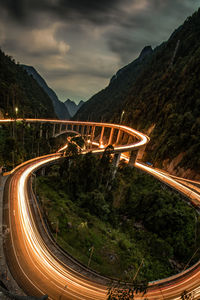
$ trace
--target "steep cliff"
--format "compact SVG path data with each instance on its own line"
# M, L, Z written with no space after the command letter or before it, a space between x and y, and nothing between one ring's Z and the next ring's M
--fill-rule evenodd
M45 81L41 76L32 66L22 65L22 67L26 70L28 74L33 76L33 77L47 94L52 101L54 108L56 114L59 119L66 119L66 120L70 119L70 115L67 108L64 104L64 103L59 100L55 92L50 88L49 87Z

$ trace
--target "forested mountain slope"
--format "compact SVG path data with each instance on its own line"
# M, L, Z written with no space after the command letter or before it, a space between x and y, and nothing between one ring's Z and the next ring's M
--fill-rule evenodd
M56 117L51 100L48 96L38 84L33 77L28 75L26 71L10 57L6 55L0 50L0 109L4 117L16 117L16 106L18 109L17 116L22 117L45 117L49 118L52 117Z
M147 64L144 65L142 70L135 81L126 99L121 102L120 106L110 106L108 113L102 114L103 120L109 121L119 122L120 116L123 109L125 112L123 119L123 123L148 133L148 129L154 128L150 136L152 141L148 144L146 160L148 159L158 166L164 167L174 173L195 178L200 177L199 173L200 163L200 143L199 139L200 131L200 91L199 87L200 77L200 9L193 16L188 18L171 36L168 41L162 44L154 50ZM94 111L88 104L88 110L83 113L91 115L93 120L98 120L98 111ZM101 104L101 108L105 105L103 100L99 98L97 102ZM81 109L80 112L84 109L85 104ZM79 113L77 117L82 116Z
M46 82L42 77L36 70L34 67L25 65L22 65L22 67L26 70L28 74L33 76L33 77L42 88L47 94L51 100L53 104L54 110L56 114L59 119L63 119L67 120L70 119L71 115L70 115L68 110L64 103L59 100L55 92L48 86Z
M148 62L150 57L152 53L152 49L150 46L146 46L142 51L138 58L126 66L121 69L112 77L108 86L104 89L92 97L85 103L84 103L75 116L74 119L81 120L85 120L89 119L90 120L101 121L103 117L103 119L109 120L112 113L113 108L119 108L126 98L130 90L141 71Z

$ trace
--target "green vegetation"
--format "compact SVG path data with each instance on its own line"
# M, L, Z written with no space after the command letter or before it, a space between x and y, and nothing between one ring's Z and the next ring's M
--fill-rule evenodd
M4 117L11 117L13 118L20 117L24 118L35 117L33 118L40 117L40 118L45 117L49 118L52 117L56 118L53 107L51 99L49 97L33 78L33 77L28 75L26 71L20 65L15 63L14 59L12 57L5 55L0 49L0 111L3 113ZM19 109L16 112L16 106Z
M66 136L61 136L57 138L51 138L53 129L51 125L47 124L40 124L34 123L30 125L24 121L18 121L8 124L0 125L0 166L4 166L8 171L17 165L31 158L49 153L55 152L58 148L66 142Z
M150 176L121 164L114 179L113 174L113 166L110 162L112 149L107 149L101 158L97 158L89 153L83 156L74 155L72 159L66 158L64 163L48 168L46 176L37 178L37 189L43 209L53 233L59 244L71 254L86 265L90 264L91 268L104 275L127 280L150 281L169 276L182 270L198 247L200 243L199 235L200 227L199 219L194 209L190 207L182 200L180 195L168 189ZM198 258L198 252L189 263L193 264ZM138 267L140 269L137 276Z
M49 118L56 118L51 100L48 96L32 77L28 75L26 71L9 56L5 55L0 49L0 118L10 118L14 119L21 118L40 118L44 117ZM56 145L59 145L61 141L50 138L52 135L52 128L48 125L43 123L42 128L40 124L32 124L31 126L24 121L20 122L14 122L6 125L0 125L0 166L4 166L8 170L27 159L40 155L45 154L57 149ZM41 137L41 127L43 135Z
M123 109L124 110L123 123L145 132L154 124L156 124L151 136L151 140L147 148L147 155L146 159L163 167L163 161L169 158L169 163L182 152L182 158L179 162L179 166L185 169L191 169L198 174L200 166L200 143L198 137L200 133L200 92L199 88L200 70L200 8L193 16L188 18L171 36L168 41L163 43L158 47L154 49L153 53L149 55L147 60L141 65L138 74L132 78L127 87L126 67L120 71L122 75L120 83L120 90L114 95L116 88L110 84L110 86L94 96L85 104L81 108L76 117L78 119L100 120L118 123ZM107 108L107 103L113 98L118 100L111 106ZM132 67L132 73L137 70L137 66L133 62ZM178 42L180 41L174 60L173 59Z

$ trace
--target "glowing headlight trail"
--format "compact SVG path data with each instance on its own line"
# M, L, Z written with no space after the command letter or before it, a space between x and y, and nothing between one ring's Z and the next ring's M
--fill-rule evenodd
M74 284L73 280L70 274L66 273L66 269L62 265L60 266L50 254L46 248L42 240L36 236L36 230L34 225L30 223L30 219L28 207L24 204L27 202L24 192L27 178L35 168L37 168L43 164L50 160L54 160L56 158L50 158L38 163L34 162L34 166L31 166L22 173L19 183L19 193L20 203L19 207L20 215L22 220L24 220L20 223L24 225L21 226L26 229L26 240L28 240L28 246L30 243L31 250L30 252L37 256L36 261L42 260L41 265L38 271L42 268L47 269L47 275L52 277L55 276L53 279L55 280L59 279L59 282L67 283L73 285L72 291L77 286L78 289L83 288L83 284L82 280L77 283L77 277ZM162 291L166 297L176 291L177 287L179 287L180 292L186 287L186 283L196 279L196 272L186 280L180 281L179 280L179 284L174 284L172 280L177 279L177 275L166 279L159 281L160 283L171 282L166 286L162 286ZM146 296L150 299L159 299L160 295L160 291L156 289L152 291L150 290ZM148 167L144 169L152 172L154 170ZM105 299L105 295L103 298L99 295L98 295L96 299ZM80 299L88 299L83 296L82 295ZM136 299L141 299L141 296L137 297L136 295ZM170 296L170 298L165 299L177 299ZM85 296L86 291L82 291ZM162 179L168 176L164 177L162 173ZM157 171L153 172L158 175ZM153 282L150 286L154 286ZM78 295L76 295L76 299L78 299ZM93 295L91 299L95 299ZM141 164L142 168L145 167ZM137 166L141 165L137 163ZM189 272L187 270L185 273ZM78 286L80 283L80 287Z
M36 159L28 164L26 162L22 168L18 167L12 177L12 182L10 196L10 223L12 239L12 247L14 248L15 256L18 265L28 279L28 287L23 286L25 290L37 290L37 294L41 294L40 286L42 285L43 293L48 293L51 299L59 299L62 292L62 300L67 299L86 299L90 300L99 299L106 299L106 288L89 280L63 264L52 255L39 234L33 217L31 211L27 193L27 180L32 171L36 168L48 162L48 159L56 159L58 158L50 158ZM151 283L146 296L150 300L159 300L162 298L160 290L165 299L180 299L181 293L185 290L189 291L193 290L194 295L194 299L199 299L200 271L200 265L199 262L185 271L171 277L156 281ZM144 165L136 163L136 166L153 175L168 184L174 187L199 203L199 195L188 188L184 187L168 176ZM145 144L149 139L144 135L136 131L125 126L102 123L97 123L101 126L112 127L125 130L125 131L138 137L140 141L134 144L125 145L114 147L122 150L121 152L138 148ZM95 123L81 122L86 125ZM12 211L16 212L15 216L13 219ZM136 299L142 299L142 296L136 296ZM44 123L50 121L43 119ZM32 120L33 122L37 121L39 122L42 120ZM73 124L80 124L78 121ZM99 152L104 150L97 149ZM65 124L65 121L59 122ZM13 262L13 256L11 261ZM67 282L67 288L65 288Z
M143 164L137 162L136 161L135 166L151 174L167 184L168 184L182 193L191 199L196 201L196 205L198 202L200 206L200 195L189 188L178 182L174 179L169 176Z
M44 276L51 281L51 288L54 288L53 299L58 299L60 293L58 290L62 291L64 286L67 284L68 288L63 292L62 299L105 299L106 292L106 288L101 287L97 284L91 282L82 276L66 267L52 256L39 234L33 220L27 198L26 191L27 179L34 170L44 164L58 159L60 156L59 157L47 158L25 167L24 171L20 175L16 188L18 192L18 199L17 203L18 211L16 209L16 216L19 215L21 234L21 240L23 240L24 244L20 241L22 247L20 251L23 251L24 257L28 257L30 264L29 269L35 270L35 271L39 278L34 282L34 286L39 286ZM57 293L58 297L55 297L55 290ZM20 263L20 268L23 268ZM26 270L22 269L24 273Z

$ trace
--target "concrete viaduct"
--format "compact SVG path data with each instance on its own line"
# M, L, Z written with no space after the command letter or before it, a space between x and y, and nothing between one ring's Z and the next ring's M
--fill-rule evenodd
M11 119L6 119L4 120L0 120L0 123L7 123L19 121L22 121L28 124L36 123L40 123L40 137L44 136L43 135L43 124L48 124L52 125L51 134L49 131L49 135L56 138L60 135L67 133L71 133L78 134L84 138L86 142L89 142L91 146L90 150L95 154L102 154L106 146L111 145L114 147L114 158L113 162L117 168L120 158L121 154L126 152L129 157L129 165L133 165L136 160L141 160L142 157L149 139L146 135L141 133L136 130L124 125L107 123L90 122L78 121L56 120L46 119L19 119L15 120Z

